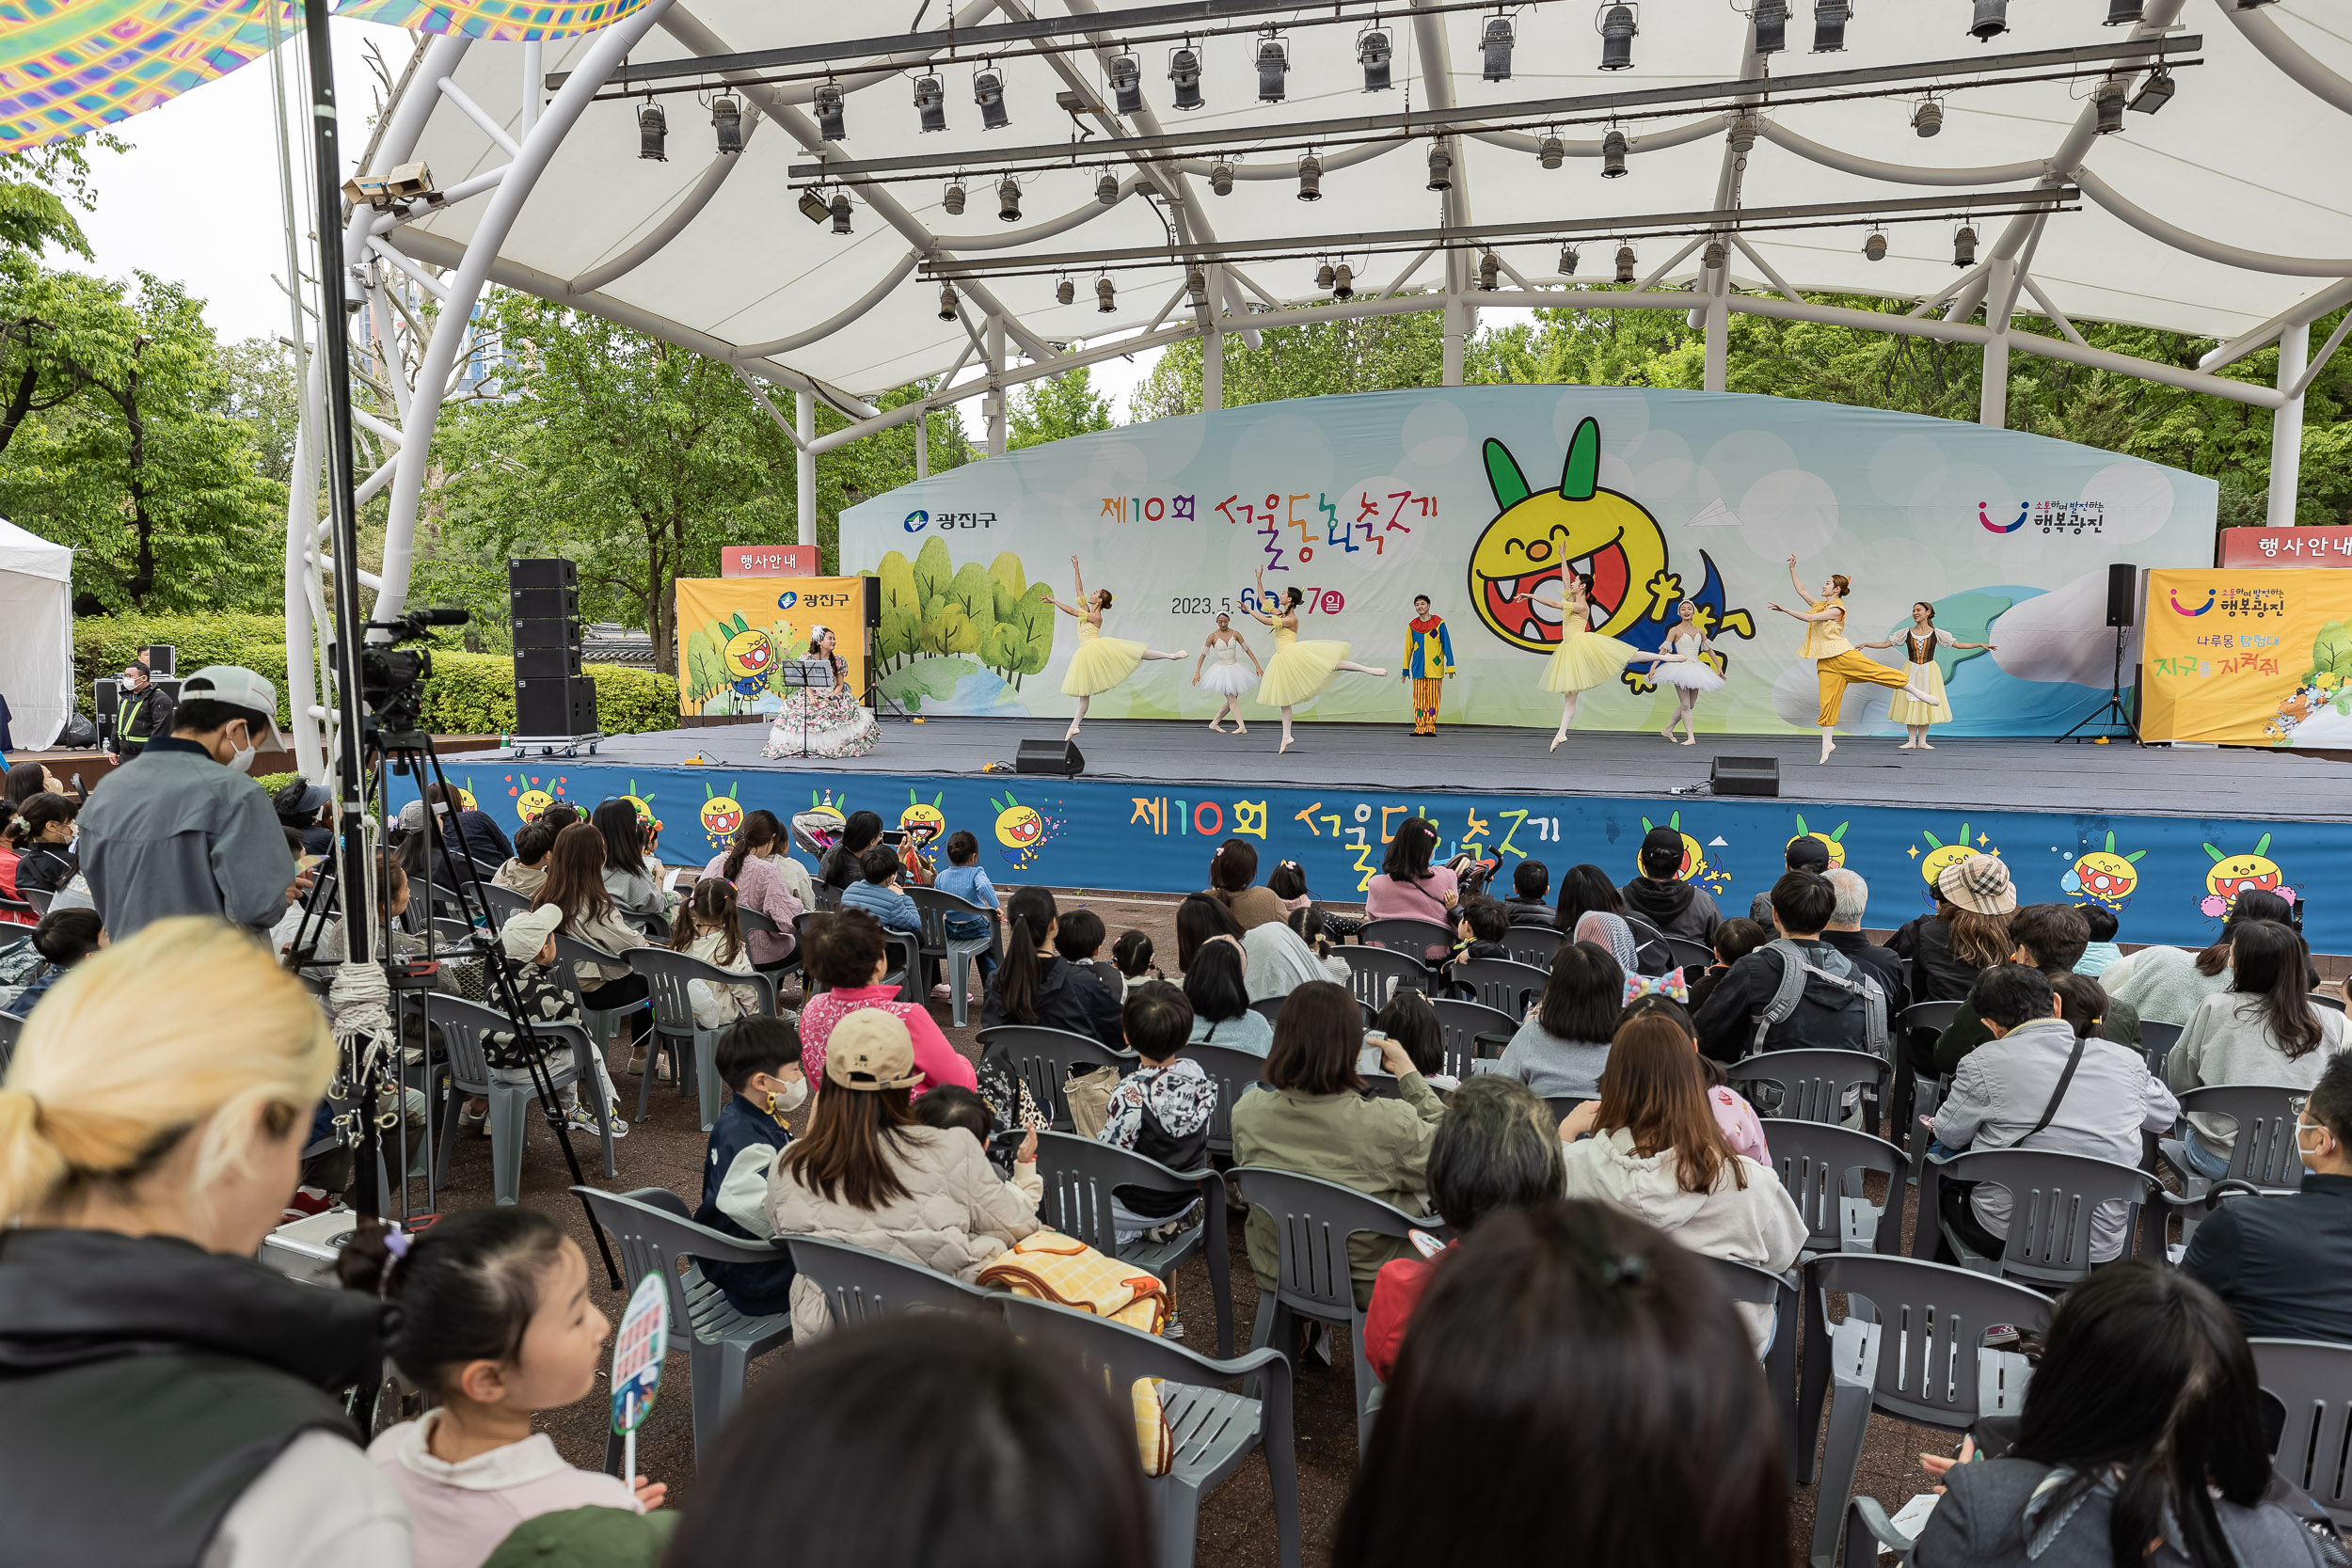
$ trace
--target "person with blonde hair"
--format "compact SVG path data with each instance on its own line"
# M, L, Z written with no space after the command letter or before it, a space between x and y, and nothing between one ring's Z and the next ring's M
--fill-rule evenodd
M376 1298L296 1283L251 1260L293 1194L313 1112L336 1069L336 1045L318 1005L261 944L221 920L162 919L80 964L54 988L26 1025L0 1090L0 1370L9 1418L0 1425L0 1514L8 1520L10 1560L31 1562L202 1561L209 1568L405 1568L411 1560L408 1520L397 1491L362 1452L338 1394L381 1367L387 1307ZM157 997L219 997L202 1008L158 1006Z

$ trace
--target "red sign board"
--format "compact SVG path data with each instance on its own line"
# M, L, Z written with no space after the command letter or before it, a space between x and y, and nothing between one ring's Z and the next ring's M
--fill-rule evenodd
M2229 568L2316 566L2352 567L2352 526L2297 527L2245 527L2221 530L2221 566Z
M816 546L787 545L736 545L722 547L720 575L723 578L758 577L811 577L819 575L818 551Z

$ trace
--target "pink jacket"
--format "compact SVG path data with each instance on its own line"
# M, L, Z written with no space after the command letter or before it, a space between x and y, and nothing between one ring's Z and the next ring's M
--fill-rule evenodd
M632 1489L617 1478L567 1465L545 1433L455 1464L435 1458L426 1445L438 1410L388 1429L368 1447L368 1457L389 1475L408 1509L415 1568L477 1568L518 1524L542 1513L590 1506L637 1511Z
M796 945L793 920L804 911L772 863L757 855L746 854L739 875L734 879L739 908L754 910L770 917L779 928L775 934L752 929L746 932L746 943L755 965L777 964L791 955ZM721 852L706 867L706 877L723 878L728 852Z
M1452 927L1454 921L1444 903L1445 895L1457 890L1456 873L1445 868L1433 868L1420 883L1401 883L1385 875L1373 877L1366 891L1366 919L1407 918L1418 919Z
M971 1062L947 1040L925 1006L898 1000L898 988L879 985L861 988L835 988L810 998L802 1012L799 1026L803 1044L802 1062L812 1090L823 1084L827 1041L834 1027L849 1013L862 1007L880 1007L898 1017L909 1028L914 1062L927 1081L914 1092L916 1098L932 1086L954 1084L977 1091L977 1074Z

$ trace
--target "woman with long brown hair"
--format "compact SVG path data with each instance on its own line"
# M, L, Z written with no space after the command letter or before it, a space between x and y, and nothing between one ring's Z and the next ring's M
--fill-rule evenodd
M1658 1227L1692 1250L1780 1272L1792 1265L1808 1233L1804 1218L1771 1167L1735 1152L1710 1107L1706 1080L1689 1037L1672 1019L1653 1013L1632 1017L1615 1033L1599 1083L1599 1098L1577 1108L1562 1124L1567 1196L1609 1202ZM1759 1345L1771 1328L1770 1307L1740 1307Z
M533 900L533 908L553 907L562 911L559 933L615 955L647 943L644 935L627 924L605 884L606 838L596 826L583 820L562 830L548 856L548 877ZM649 998L648 982L623 964L582 960L574 965L582 1005L586 1009L611 1012L636 1006ZM638 1017L628 1071L643 1072L652 1015L643 1011Z
M796 948L795 919L816 906L809 873L790 856L784 826L774 814L761 808L745 814L729 847L712 858L704 870L705 879L719 879L735 885L739 908L765 915L777 927L772 933L756 927L745 932L755 968L769 974L787 967Z
M825 1090L816 1097L807 1132L779 1155L771 1176L767 1209L775 1236L810 1236L879 1251L969 1281L1006 1249L1040 1228L1033 1205L995 1174L981 1143L961 1128L926 1126L913 1112L908 1090L921 1080L906 1024L888 1011L866 1006L844 1017L830 1032L824 1062ZM803 1275L792 1286L795 1339L803 1345L831 1325L821 1288Z

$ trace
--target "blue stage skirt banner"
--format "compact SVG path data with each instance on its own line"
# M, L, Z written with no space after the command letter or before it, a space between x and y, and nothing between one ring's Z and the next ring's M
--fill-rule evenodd
M747 811L768 809L781 819L873 810L888 824L930 830L932 854L954 830L971 830L993 881L1182 895L1203 888L1215 847L1235 837L1259 849L1262 880L1279 860L1298 862L1316 898L1359 904L1402 819L1423 815L1438 828L1442 853L1495 860L1503 884L1526 859L1547 864L1555 892L1565 866L1595 863L1619 884L1635 876L1638 844L1652 826L1668 825L1684 834L1683 876L1712 893L1726 915L1740 913L1782 873L1788 841L1802 832L1821 837L1833 861L1860 872L1872 887L1867 925L1889 928L1929 911L1933 877L1969 853L1998 854L2010 868L2021 902L2102 903L2119 914L2122 941L2201 945L2214 939L2230 898L2248 887L2276 890L2300 903L2307 890L2352 885L2352 822L2265 822L2259 817L2147 816L1830 806L1713 798L1694 801L1400 790L1173 788L1008 773L981 778L678 768L638 770L595 762L518 764L454 758L450 778L510 830L560 798L584 807L625 795L661 828L659 854L672 863L704 864L723 850ZM2323 896L2309 907L2306 933L2315 952L2352 953L2352 907Z
M1777 734L1814 726L1819 692L1798 624L1767 607L1797 604L1788 556L1810 591L1834 572L1851 578L1848 631L1858 643L1895 636L1923 599L1956 642L1998 645L1937 653L1956 736L2059 734L2106 698L2116 653L2104 618L2108 563L2195 567L2212 560L2217 490L2214 481L2090 447L1934 418L1760 396L1626 388L1509 386L1413 390L1272 403L1127 426L1038 446L935 475L845 510L839 525L842 570L880 575L885 605L876 650L883 689L910 708L930 713L1062 716L1074 708L1063 684L1078 638L1051 601L1076 602L1071 555L1082 562L1086 590L1112 590L1103 635L1193 657L1149 664L1091 701L1089 717L1209 718L1222 699L1194 679L1203 639L1223 613L1263 663L1274 652L1254 578L1263 571L1269 598L1300 589L1300 640L1346 642L1354 662L1397 670L1419 594L1447 624L1456 670L1442 690L1441 721L1552 726L1562 705L1542 680L1560 637L1563 563L1591 577L1595 628L1641 651L1656 650L1690 601L1728 685L1698 700L1698 726L1723 734ZM1637 662L1583 697L1575 722L1589 729L1658 729L1675 702ZM1408 722L1413 698L1404 680L1341 673L1297 710L1302 718ZM1840 717L1855 730L1886 730L1887 689L1853 685ZM1269 715L1246 695L1245 719Z

